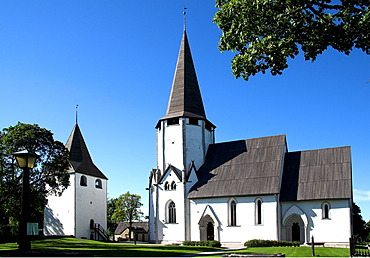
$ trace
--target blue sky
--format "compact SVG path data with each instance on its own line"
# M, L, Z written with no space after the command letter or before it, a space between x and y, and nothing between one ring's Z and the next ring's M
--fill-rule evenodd
M155 124L165 114L183 29L183 7L187 7L187 32L208 119L217 126L216 135L217 142L283 134L287 134L288 150L293 151L344 146L352 146L353 179L355 200L362 210L362 215L366 221L370 220L370 191L369 180L370 158L370 57L357 50L348 56L329 49L313 63L304 61L302 54L289 62L289 67L282 76L258 75L246 82L232 76L230 63L233 53L220 53L217 47L221 32L211 20L216 10L214 0L150 0L139 1L127 0L53 0L1 0L0 5L0 63L1 111L0 128L14 126L18 122L37 124L52 131L56 140L66 142L75 122L75 105L79 105L79 124L95 164L109 177L108 192L110 197L116 197L128 191L141 195L146 209L148 194L145 190L148 184L149 171L156 166L156 147Z

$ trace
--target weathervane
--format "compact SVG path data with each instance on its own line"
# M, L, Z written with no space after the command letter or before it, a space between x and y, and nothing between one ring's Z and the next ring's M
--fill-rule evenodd
M79 106L77 103L76 108L76 124L78 124L78 106Z
M184 30L186 30L186 12L187 8L185 6L183 11L184 19Z

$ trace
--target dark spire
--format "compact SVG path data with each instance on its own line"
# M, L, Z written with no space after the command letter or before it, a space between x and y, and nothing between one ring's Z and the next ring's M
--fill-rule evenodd
M100 178L107 179L107 178L95 165L92 160L87 147L85 143L84 139L77 123L76 123L69 137L65 146L69 150L70 154L70 158L69 158L71 165L72 172L75 172Z
M193 117L202 119L206 119L206 116L198 83L190 49L187 37L186 30L184 29L182 40L181 44L175 73L170 96L166 115L163 119L175 117Z

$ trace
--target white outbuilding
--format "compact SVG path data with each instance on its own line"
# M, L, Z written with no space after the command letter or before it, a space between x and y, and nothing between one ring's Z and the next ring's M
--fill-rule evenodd
M184 241L219 240L224 246L242 245L247 240L256 239L298 241L302 244L309 244L313 235L315 240L327 246L339 246L348 247L352 231L352 171L350 147L345 147L289 152L285 135L280 135L220 143L215 143L214 133L216 126L207 120L189 45L186 30L184 31L166 114L156 125L157 139L157 167L150 172L149 187L149 238L152 243L180 243Z

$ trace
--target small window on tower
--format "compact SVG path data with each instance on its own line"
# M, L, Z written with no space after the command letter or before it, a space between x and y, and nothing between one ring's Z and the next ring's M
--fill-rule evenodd
M99 179L98 178L95 182L95 187L101 189L102 189L102 181Z
M86 176L81 176L80 181L80 185L83 186L87 186L87 180Z
M199 120L195 118L189 118L189 124L192 125L199 125L198 122Z
M179 124L179 118L171 118L167 120L167 124L168 126L171 125L175 125Z

